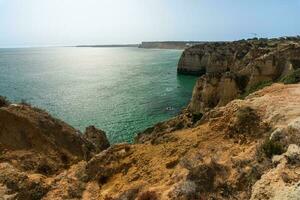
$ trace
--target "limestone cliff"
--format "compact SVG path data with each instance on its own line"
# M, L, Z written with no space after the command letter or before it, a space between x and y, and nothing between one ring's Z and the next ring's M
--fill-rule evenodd
M180 59L178 66L178 73L200 75L193 92L193 96L189 106L189 110L195 113L203 113L217 106L222 106L241 95L262 82L274 82L289 73L300 68L300 37L288 37L290 38L270 39L260 39L246 40L231 42L225 42L207 43L196 45L185 50Z
M184 49L193 45L202 43L203 42L189 41L159 41L155 42L142 42L139 46L139 48L154 49Z

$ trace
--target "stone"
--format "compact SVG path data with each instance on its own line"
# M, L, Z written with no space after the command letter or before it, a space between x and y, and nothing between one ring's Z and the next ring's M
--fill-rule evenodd
M299 163L300 163L300 150L299 146L298 146L294 144L290 144L285 154L284 154L286 157L288 161L288 163L294 164Z
M197 188L196 184L192 181L187 180L187 181L182 182L175 185L173 189L169 192L168 197L169 195L170 199L175 199L173 200L180 199L182 200L197 199L198 196L198 200L199 199L196 188Z
M271 134L269 140L272 141L279 141L285 138L286 136L286 135L283 129L282 128L278 128L274 130Z
M87 127L83 135L83 139L84 138L90 142L95 146L96 150L97 154L98 153L106 149L110 146L110 144L106 136L106 133L103 131L93 126L88 126L90 127Z
M282 155L274 155L272 158L272 163L276 165L283 161L285 157Z
M300 118L298 118L292 121L292 122L288 124L288 130L289 134L300 134Z

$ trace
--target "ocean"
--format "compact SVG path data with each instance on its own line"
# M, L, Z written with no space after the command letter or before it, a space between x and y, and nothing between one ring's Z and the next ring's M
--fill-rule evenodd
M26 101L34 106L44 109L55 117L63 120L83 132L86 126L93 125L105 131L111 143L124 142L131 142L136 134L158 122L166 120L178 114L188 103L191 97L196 78L191 76L177 75L176 69L182 50L156 50L152 49L126 48L51 47L46 48L28 48L0 49L0 95L5 96L12 102Z

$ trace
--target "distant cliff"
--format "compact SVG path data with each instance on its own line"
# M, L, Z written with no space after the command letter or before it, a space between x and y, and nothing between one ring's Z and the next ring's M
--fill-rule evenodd
M164 49L184 49L192 46L197 44L201 44L203 42L191 41L164 41L160 42L156 41L158 42L142 42L139 46L139 48L143 48Z
M103 47L137 47L140 45L138 44L112 44L110 45L78 45L75 47L93 47L97 48L98 46L98 48Z

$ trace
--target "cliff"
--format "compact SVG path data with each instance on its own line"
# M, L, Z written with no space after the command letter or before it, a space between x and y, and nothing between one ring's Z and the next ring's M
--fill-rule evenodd
M299 195L300 167L300 118L300 84L285 85L281 84L274 84L250 95L244 100L235 100L223 107L215 108L203 115L202 119L190 120L188 127L180 126L172 130L172 124L166 129L156 129L160 134L151 134L141 140L141 134L136 144L116 144L103 151L95 151L95 143L85 139L70 126L33 107L22 105L6 105L0 109L0 150L0 195L5 199L116 199L190 199L297 199ZM178 119L184 126L188 120L184 118L178 118L171 123L175 123ZM89 127L87 131L95 131L95 127Z
M159 42L142 42L139 46L139 48L143 48L160 49L184 49L193 45L194 45L202 43L203 42L189 41L163 41Z
M139 134L132 145L126 143L110 145L104 132L92 126L87 127L83 134L69 125L51 116L47 112L26 104L12 104L0 96L0 199L36 199L53 200L57 199L144 200L162 200L249 199L254 200L271 199L275 200L288 199L299 199L300 192L300 84L293 84L300 82L299 57L299 43L294 37L292 39L243 41L222 44L219 48L236 52L223 55L218 53L217 47L205 53L209 56L218 54L218 65L204 66L206 74L202 75L195 86L191 103L177 116L167 121L159 123ZM254 43L259 43L259 48L253 48ZM211 47L216 44L203 44ZM217 60L213 56L209 61ZM263 80L263 84L255 85ZM269 46L273 41L274 47ZM244 47L250 51L243 51ZM280 83L274 83L277 79Z
M78 45L74 47L86 47L101 48L107 48L122 47L139 47L139 44L112 44L108 45Z
M287 37L289 38L271 39L256 39L231 42L226 42L206 43L194 46L185 50L182 55L178 64L178 73L198 75L201 76L197 82L193 92L193 97L189 106L189 110L195 113L203 113L217 106L223 106L232 100L241 96L259 86L259 85L278 81L283 77L291 73L300 68L300 37Z

